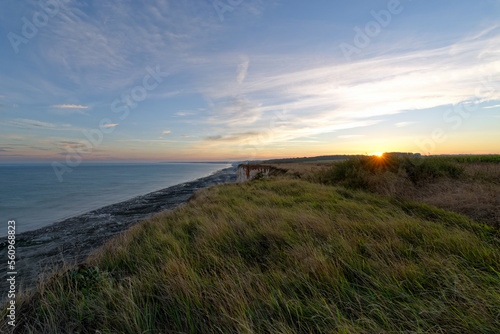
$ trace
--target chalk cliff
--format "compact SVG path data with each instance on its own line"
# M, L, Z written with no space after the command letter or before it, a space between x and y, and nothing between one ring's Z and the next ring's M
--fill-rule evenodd
M273 167L269 166L261 165L255 165L243 164L238 166L237 173L237 182L245 182L253 179L258 176L261 177L268 177Z

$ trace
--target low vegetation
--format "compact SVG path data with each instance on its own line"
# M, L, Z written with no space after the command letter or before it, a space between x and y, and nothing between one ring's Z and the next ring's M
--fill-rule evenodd
M459 163L451 160L440 158L413 158L393 156L366 156L362 157L349 159L335 164L329 169L324 171L318 175L318 181L323 183L341 185L349 188L369 190L378 190L382 183L388 183L390 178L399 178L403 181L408 181L414 184L420 185L439 178L445 177L456 179L463 175L465 169Z
M225 184L201 190L187 204L172 212L163 213L141 223L109 242L83 265L58 272L31 294L18 298L18 333L352 333L496 333L500 327L500 236L498 230L472 221L461 215L412 201L329 184L314 183L301 179L263 179L240 184ZM450 178L462 176L465 170L448 164L439 164L434 167L415 167L417 178L443 174ZM337 184L336 173L351 174L347 169L326 172L324 182ZM7 332L4 309L0 329ZM345 164L354 164L365 171L364 160ZM399 167L388 165L388 170L399 171Z
M499 163L500 161L500 155L487 155L485 156L459 156L440 158L442 159L446 159L450 161L465 162L494 162Z
M456 157L414 158L393 156L371 157L366 156L335 163L313 173L301 173L305 178L323 184L342 186L352 189L359 189L394 197L399 197L429 204L448 210L463 214L478 222L486 223L500 230L500 157L496 156L472 157L474 156Z

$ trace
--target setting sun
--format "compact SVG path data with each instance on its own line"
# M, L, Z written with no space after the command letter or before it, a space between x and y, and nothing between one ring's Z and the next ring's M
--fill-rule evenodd
M382 155L385 153L383 152L374 152L369 155L375 156L382 157Z

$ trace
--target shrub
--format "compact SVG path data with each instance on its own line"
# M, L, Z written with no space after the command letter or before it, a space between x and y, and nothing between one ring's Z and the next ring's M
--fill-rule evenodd
M392 184L398 183L405 184L407 180L416 185L434 179L444 177L456 179L463 175L464 168L454 161L441 158L416 158L389 156L385 156L379 157L368 157L368 156L353 158L340 162L334 163L330 169L318 173L315 180L321 183L332 185L340 185L350 188L376 191L380 187L384 189L390 189Z

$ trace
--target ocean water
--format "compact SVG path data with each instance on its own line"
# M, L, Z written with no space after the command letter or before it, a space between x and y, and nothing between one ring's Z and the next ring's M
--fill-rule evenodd
M65 173L63 182L59 182L51 165L33 164L0 165L0 236L7 235L7 220L16 220L16 232L19 233L37 229L68 218L93 210L178 184L197 179L214 173L219 170L230 167L230 164L192 163L156 163L154 164L83 164L73 169L72 173Z

